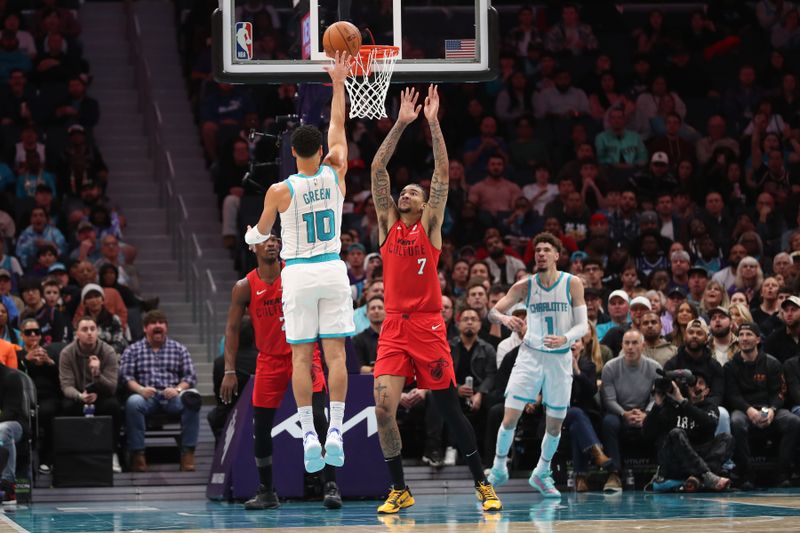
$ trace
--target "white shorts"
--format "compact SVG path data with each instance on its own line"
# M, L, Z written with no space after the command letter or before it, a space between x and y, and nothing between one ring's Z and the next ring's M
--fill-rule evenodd
M299 344L315 342L319 338L347 337L354 335L353 303L347 269L344 262L339 259L316 263L293 263L283 268L282 273L283 307L286 339L289 344Z
M572 354L570 350L565 353L548 353L533 349L524 343L520 346L517 358L509 379L505 393L505 406L513 409L522 410L527 403L536 403L538 394L542 392L542 402L546 409L547 416L564 419L570 403L572 384Z

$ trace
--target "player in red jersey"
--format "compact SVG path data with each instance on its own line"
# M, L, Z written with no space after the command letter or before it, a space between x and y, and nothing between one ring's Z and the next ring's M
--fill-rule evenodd
M431 84L424 105L424 114L430 126L435 164L429 198L418 184L407 185L401 192L397 204L392 200L389 175L386 167L405 128L417 118L422 106L416 106L418 95L415 89L405 89L401 95L401 105L397 121L377 152L372 165L372 193L377 214L383 264L386 317L379 337L377 358L374 369L375 381L374 392L380 444L391 474L392 486L385 503L378 508L378 513L395 513L414 504L414 499L404 481L401 452L402 443L396 420L396 413L404 386L416 379L418 389L428 389L437 408L450 426L458 447L467 461L475 482L476 494L486 512L500 510L502 505L484 474L473 428L461 409L456 389L453 362L446 336L446 328L441 313L442 304L437 269L442 243L441 229L448 192L448 155L438 120L439 102L437 87Z
M265 242L251 246L256 255L258 266L235 284L233 289L226 327L224 352L225 372L220 392L222 402L230 403L237 392L236 363L241 322L244 312L248 310L252 321L258 354L252 400L254 411L253 425L255 458L260 480L259 490L255 497L245 503L245 509L252 510L272 509L279 507L278 497L273 488L272 471L272 431L274 417L292 377L292 353L290 345L286 342L282 304L281 262L279 258L282 240L273 234ZM327 421L324 413L325 399L325 382L319 350L315 349L311 371L313 390L312 401L315 425L319 435L327 435ZM341 497L335 479L335 467L325 465L325 508L341 508Z

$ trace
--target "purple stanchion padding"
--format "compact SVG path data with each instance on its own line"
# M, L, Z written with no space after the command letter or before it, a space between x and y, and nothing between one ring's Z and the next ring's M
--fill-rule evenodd
M342 495L346 497L382 497L390 482L378 441L377 424L374 413L373 378L368 375L350 375L343 428L346 460L343 467L337 469L337 479ZM253 455L251 394L252 390L251 379L228 420L223 436L216 451L206 496L211 499L248 499L257 492L258 478ZM281 497L299 498L303 496L304 486L303 474L302 433L292 392L289 388L276 415L273 430L273 477L276 490Z

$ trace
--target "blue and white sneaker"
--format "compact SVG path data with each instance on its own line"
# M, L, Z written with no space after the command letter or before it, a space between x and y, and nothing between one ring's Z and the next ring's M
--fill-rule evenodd
M322 447L317 436L314 432L307 432L304 436L303 442L304 450L304 463L306 471L310 473L314 473L323 469L325 465L325 461L323 460L321 455Z
M345 458L343 448L343 441L341 433L338 429L330 429L328 432L326 437L324 462L332 466L337 467L343 466Z
M487 477L488 481L494 486L497 487L504 485L508 481L509 477L507 466L505 460L499 465L495 463L490 470Z
M561 493L555 488L554 481L551 476L551 472L547 471L540 475L534 471L529 478L529 484L536 489L546 498L561 498Z

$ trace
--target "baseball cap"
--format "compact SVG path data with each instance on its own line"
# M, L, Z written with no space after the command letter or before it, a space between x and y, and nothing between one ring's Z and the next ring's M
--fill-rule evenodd
M628 295L625 291L619 289L614 291L610 294L608 298L608 303L609 301L610 303L613 298L618 297L622 298L626 303L630 303L630 299Z
M53 264L48 268L48 274L50 273L61 272L67 272L66 266L63 263L57 262Z
M368 264L373 258L382 259L380 253L374 252L366 255L365 260L365 264Z
M730 318L730 313L728 309L722 306L717 306L717 307L710 309L708 312L709 319L713 317L716 314L723 314L728 317Z
M650 300L643 296L637 296L630 301L630 307L632 308L637 305L641 305L645 307L649 310L652 310L652 306Z
M639 216L639 223L658 223L658 216L656 212L652 211L643 211Z
M690 267L688 271L688 275L690 276L694 273L698 273L703 275L703 276L707 278L708 276L708 272L706 268L698 265L693 265L695 266Z
M601 291L592 287L588 287L584 288L584 294L585 298L593 297L594 298L600 298L601 296Z
M586 252L578 250L578 251L573 252L570 257L570 262L576 261L578 260L582 260L588 257L588 255Z
M79 124L74 124L70 126L69 125L68 131L67 129L68 134L79 133L85 133L85 130L83 126Z
M791 295L786 298L781 304L782 308L786 306L788 304L792 304L800 308L800 297L793 295Z
M6 269L0 269L0 278L5 277L11 279L12 277L10 272Z
M80 221L77 227L77 231L81 231L87 229L93 229L93 227L92 223L86 220L81 220L83 221Z
M667 296L669 297L678 296L682 298L686 298L687 295L685 290L682 288L678 286L674 286L668 291Z
M793 261L796 260L800 260L800 251L795 251L789 254Z
M605 214L601 213L595 213L590 217L589 224L606 223L608 223L608 218Z
M667 154L663 151L659 151L654 153L651 158L651 163L655 163L669 165L669 158Z
M509 310L508 314L523 313L527 314L527 309L526 305L520 302L515 305Z
M761 334L759 326L753 322L745 322L739 326L739 332L746 330L750 331L756 335L760 337Z
M98 292L103 297L104 293L103 289L99 284L90 283L83 287L81 294L81 300L84 301L88 294L92 292Z
M359 243L354 243L348 246L347 252L355 251L359 250L363 253L366 253L366 249L363 244Z
M708 334L708 327L705 321L701 318L697 318L690 321L687 325L687 330L691 328L695 327L699 328L703 330L705 334Z

